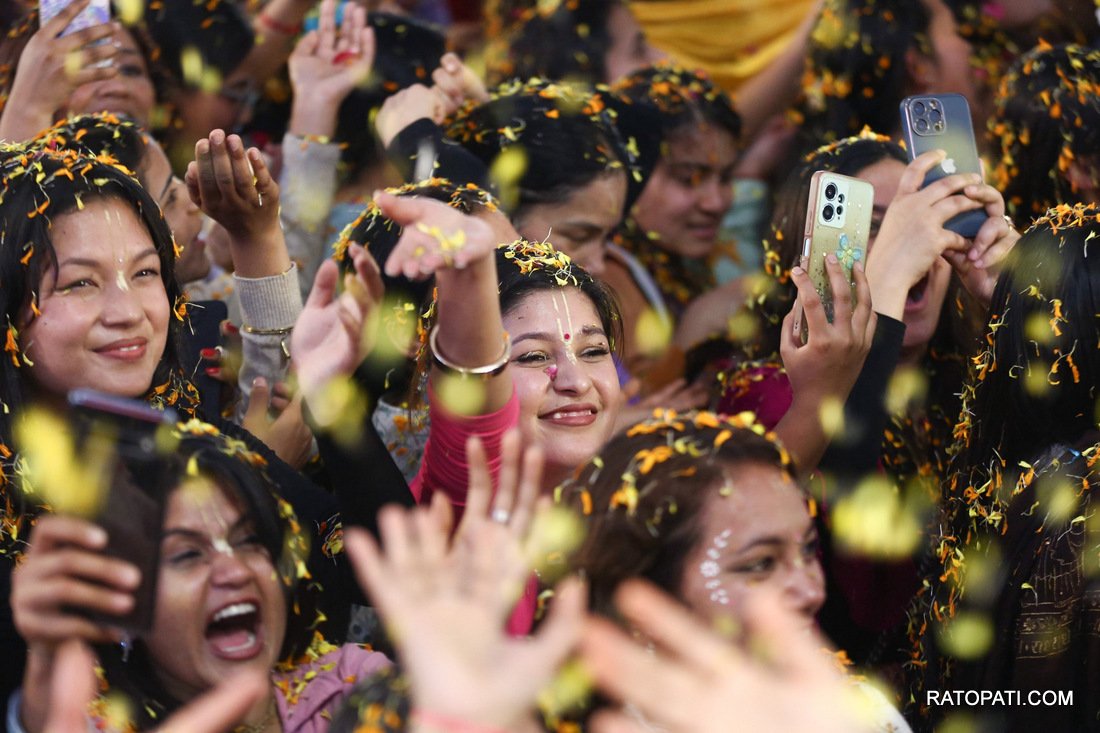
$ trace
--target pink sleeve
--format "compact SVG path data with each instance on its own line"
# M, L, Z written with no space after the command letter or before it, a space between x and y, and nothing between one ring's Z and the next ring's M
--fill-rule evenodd
M519 408L518 398L514 390L508 402L499 410L486 414L469 417L457 416L441 407L429 383L430 429L420 469L410 488L418 503L427 504L435 491L443 492L456 508L464 507L468 483L468 466L466 461L465 444L470 435L480 436L488 456L491 475L495 484L500 464L501 440L505 432L518 424Z

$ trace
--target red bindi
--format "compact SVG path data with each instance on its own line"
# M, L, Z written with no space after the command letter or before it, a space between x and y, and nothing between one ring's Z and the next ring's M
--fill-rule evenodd
M563 336L564 340L570 340L571 336L569 333L564 333Z

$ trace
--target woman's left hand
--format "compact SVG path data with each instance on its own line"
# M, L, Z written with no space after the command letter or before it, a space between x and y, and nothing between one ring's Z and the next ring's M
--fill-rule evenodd
M434 496L431 507L407 511L388 506L378 517L385 552L364 532L349 529L345 544L360 581L386 621L411 684L415 710L431 728L450 725L511 730L530 722L537 694L542 690L577 643L583 616L584 592L579 582L565 581L559 588L549 615L532 638L510 638L504 631L505 622L531 573L524 551L540 485L542 457L539 447L526 448L521 463L518 431L504 437L498 490L494 498L485 450L475 437L467 443L470 483L463 522L449 543L450 507L441 493Z
M1002 195L998 190L987 184L977 184L966 187L962 192L969 198L983 203L988 217L979 230L969 248L964 251L946 251L943 256L948 260L969 292L983 304L988 307L1005 258L1021 236L1005 214L1005 203Z
M377 334L378 307L384 295L384 288L377 265L370 253L360 245L353 243L347 251L354 264L355 273L345 274L344 291L337 296L338 267L333 260L326 260L318 271L308 299L293 329L290 344L292 361L297 374L299 386L308 402L333 378L350 375L370 352Z

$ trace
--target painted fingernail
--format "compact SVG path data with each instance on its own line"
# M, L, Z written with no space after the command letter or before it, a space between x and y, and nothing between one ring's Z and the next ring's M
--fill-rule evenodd
M217 378L220 374L222 370L218 367L208 367L204 370L206 375L212 377Z
M218 350L215 348L205 348L200 350L200 354L201 358L206 359L213 359L218 358L219 354Z
M225 332L233 334L239 334L239 328L229 321L224 321L223 326Z
M826 253L826 259L828 263L833 265L838 264L838 260L834 253Z
M791 274L801 276L806 272L801 267L796 265L791 270Z

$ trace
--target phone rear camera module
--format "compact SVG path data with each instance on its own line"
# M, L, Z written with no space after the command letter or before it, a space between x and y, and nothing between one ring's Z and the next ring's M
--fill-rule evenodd
M826 204L822 211L822 215L823 219L827 222L832 220L834 216L834 207L830 204Z
M829 183L825 189L825 198L829 200L836 198L838 189L834 183Z

